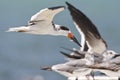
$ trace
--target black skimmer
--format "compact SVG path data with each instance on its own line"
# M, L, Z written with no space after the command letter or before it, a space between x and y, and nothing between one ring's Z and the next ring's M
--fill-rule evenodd
M61 64L57 64L52 66L47 66L40 68L43 70L48 70L56 72L68 78L73 77L78 78L85 77L86 75L86 79L88 75L89 77L89 75L93 77L91 78L94 78L94 74L93 73L93 76L91 72L96 73L94 72L98 72L98 71L105 74L105 76L108 75L106 76L113 77L120 77L120 55L119 55L115 53L114 56L112 53L112 57L109 61L107 60L108 61L99 62L99 61L96 63L92 62L94 61L94 57L92 56L91 55L86 57L87 58L81 59L71 60L67 62Z
M56 7L46 8L41 10L37 13L31 17L30 22L29 20L28 25L19 27L12 28L8 28L10 29L6 32L11 32L13 31L18 32L22 32L31 34L46 35L52 35L57 36L59 35L66 36L70 39L76 43L80 46L81 46L80 44L71 32L67 27L55 24L54 24L53 20L54 16L64 10L66 8L63 6L60 6Z
M90 57L93 56L94 57L94 63L98 62L97 63L99 63L102 62L102 60L108 60L108 59L106 59L107 55L109 55L109 60L114 55L114 53L111 54L110 52L112 51L109 50L110 52L108 52L106 53L105 51L103 54L98 54L98 53L96 53L95 52L91 54L90 52L87 52L87 51L81 51L74 48L74 49L68 49L68 48L64 48L62 47L64 49L68 50L68 51L71 51L71 53L70 54L65 52L66 52L60 51L61 54L63 54L69 62L70 60L77 60L77 59L82 59L86 57L86 55L90 56ZM104 54L104 56L103 55ZM89 55L88 54L89 54ZM105 59L104 58L105 58Z
M107 45L103 38L101 36L98 30L95 25L91 22L89 18L79 10L69 3L67 1L66 3L68 7L68 11L69 10L72 17L74 23L81 36L81 41L82 49L80 50L85 51L98 53L102 53L107 49ZM88 47L88 51L87 49Z
M86 66L87 69L92 71L93 74L94 72L93 77L95 73L99 72L104 74L105 76L120 78L120 54L115 52L111 50L108 50L106 51L101 55L96 54L98 53L94 54L96 53L90 54L89 52L90 56L88 56L89 57L85 59L88 60L91 62L91 61L94 63L90 63L88 66L85 62L84 66ZM81 55L80 57L78 52L77 55L68 55L70 54L62 52L62 54L64 54L68 59L69 57L69 63L72 63L70 65L74 66L75 68L80 62L82 65L83 61L80 61L84 58L81 59ZM85 51L83 55L87 56L86 55L87 54L89 53L87 51L85 54ZM80 67L78 70L77 68L77 72L78 72L80 68L84 69L83 68L83 67ZM89 58L93 58L94 59L90 61ZM79 61L77 62L72 62L74 61ZM73 73L74 77L77 77L74 75ZM78 75L80 73L79 71ZM75 54L75 52L73 53ZM76 63L77 65L75 65ZM92 55L94 56L91 56Z
M77 78L75 80L79 77L82 77L88 75L91 71L92 70L82 65L80 68L80 65L75 67L76 66L72 66L65 63L62 64L59 64L51 66L46 66L41 68L41 70L48 70L56 72L68 78L73 77ZM87 77L86 78L87 80Z
M98 71L105 74L107 76L112 77L116 77L120 78L120 55L116 54L111 58L113 59L110 59L101 63L92 65L91 67L89 66L91 69L92 67L94 72Z
M59 52L62 54L66 57L67 60L72 60L81 59L85 57L85 54L86 52L81 51L74 48L72 49L67 49L69 48L60 47L71 52L70 54L62 51Z
M110 50L105 51L102 55L103 55L103 59L99 60L102 62L97 63L93 63L95 64L88 67L93 69L93 72L100 72L106 75L107 76L111 77L115 77L119 79L118 80L120 79L120 54L115 52L116 51Z
M82 38L81 41L82 41L81 45L82 43L82 50L75 50L64 48L65 49L72 51L72 53L70 54L64 53L66 52L60 52L64 55L70 59L75 59L84 58L84 55L87 53L92 53L95 57L96 58L95 61L97 58L98 57L104 61L112 59L112 57L115 53L115 57L117 55L119 55L119 53L117 53L112 50L107 50L107 45L103 38L101 36L95 25L91 22L87 16L85 15L79 10L72 5L70 3L66 2L67 5L73 20ZM99 53L98 55L96 54ZM101 60L100 61L101 63Z
M88 66L87 68L87 65L92 65L91 61L92 62L91 60L93 59L91 58L87 59L72 60L61 64L52 65L54 66L49 66L41 67L41 70L48 70L56 72L68 78L73 77L77 78L81 76L84 77L82 76L86 76L86 80L87 79L87 75L91 73L92 69L91 70Z
M107 61L115 59L119 57L120 57L120 54L112 50L108 50L106 51L102 54L104 58L103 61Z
M76 50L67 49L74 52L76 54L74 55L70 55L64 52L60 52L69 58L71 58L74 60L69 60L68 62L61 64L54 65L50 67L44 67L41 69L46 70L51 70L59 73L69 78L70 77L77 77L75 78L82 76L86 76L86 75L91 73L93 71L99 71L104 73L104 71L100 71L99 69L113 70L112 68L108 68L110 67L109 65L112 65L114 62L116 66L117 64L117 68L114 69L117 70L118 68L119 63L115 63L116 60L115 59L119 60L120 59L116 59L120 56L117 54L111 55L111 54L115 53L113 51L107 50L107 45L106 43L101 36L98 31L94 24L80 11L73 6L67 2L68 8L71 14L74 21L74 23L78 26L76 26L82 37L82 44L83 50L82 48L81 53L82 51L86 51L83 56L81 60L81 57L77 57L80 55L80 51L78 49L77 53ZM108 59L104 60L105 57L108 57L109 54L110 56ZM102 64L107 63L108 65L104 65ZM96 53L97 55L93 54ZM104 74L107 74L107 70L106 73ZM116 67L115 65L114 67ZM110 63L111 62L113 63ZM99 66L96 66L97 65Z
M115 52L111 50L107 50L107 45L103 38L101 36L95 25L91 22L87 16L85 15L79 10L72 5L70 3L66 2L67 5L71 15L76 27L80 34L82 38L81 39L82 49L80 50L74 50L66 49L72 51L72 53L70 54L68 54L64 52L61 53L70 59L77 59L82 58L81 55L85 55L86 51L87 53L91 53L95 56L99 56L98 57L104 60L108 60L111 59L113 53L113 56ZM99 55L96 54L99 53ZM116 55L118 54L119 56L118 52ZM79 52L79 56L78 54ZM84 56L83 57L84 59Z

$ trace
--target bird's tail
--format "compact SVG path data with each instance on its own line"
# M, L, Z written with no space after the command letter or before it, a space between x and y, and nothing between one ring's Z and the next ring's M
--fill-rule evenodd
M49 66L45 66L40 68L42 70L47 70L52 71L52 68Z
M9 28L6 32L24 32L28 31L28 28L30 27L22 26L20 27Z

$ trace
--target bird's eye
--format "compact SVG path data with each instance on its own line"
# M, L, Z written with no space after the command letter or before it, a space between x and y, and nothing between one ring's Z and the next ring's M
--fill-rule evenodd
M112 54L112 52L108 53L111 54Z

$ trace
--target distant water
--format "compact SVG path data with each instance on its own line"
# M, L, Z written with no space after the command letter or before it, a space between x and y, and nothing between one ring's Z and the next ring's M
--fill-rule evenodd
M65 62L65 60L63 56L58 52L64 49L59 48L63 46L70 48L74 47L80 49L77 45L72 42L70 42L67 38L59 36L60 37L31 35L20 33L8 33L4 32L9 28L15 26L26 25L31 16L37 12L41 9L48 7L51 7L61 5L65 5L65 1L63 0L17 0L19 1L13 0L9 1L5 0L1 0L0 3L0 54L0 80L29 80L35 78L41 78L38 80L42 80L41 75L46 80L66 80L66 78L54 72L40 70L41 65L42 66L51 65L59 63ZM103 0L97 1L93 0L89 1L71 0L67 0L81 10L95 23L104 39L107 41L109 48L115 50L115 51L120 53L120 42L119 44L120 38L120 11L119 6L120 8L120 1L118 0L112 1L114 0ZM79 34L73 24L70 16L68 10L65 10L56 16L54 20L56 24L57 23L63 25L68 26L79 40L80 42L80 38Z

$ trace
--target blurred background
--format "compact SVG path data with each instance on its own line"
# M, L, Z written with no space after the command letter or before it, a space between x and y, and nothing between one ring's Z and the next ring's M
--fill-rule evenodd
M63 49L59 47L76 48L80 49L79 48L76 44L70 41L66 38L62 36L57 37L51 36L33 35L21 33L17 33L13 32L10 33L4 32L9 29L7 28L19 26L26 25L29 20L31 17L33 15L40 10L47 7L62 6L60 5L66 6L64 1L67 1L79 9L87 15L97 27L102 36L106 41L109 47L109 49L111 49L119 53L120 53L120 24L120 0L89 0L91 1L85 0L9 0L11 1L5 0L0 0L0 80L52 80L66 80L66 78L62 76L57 73L48 71L44 71L40 70L40 66L52 65L60 63L65 62L64 56L60 54L59 51L63 50ZM71 17L68 10L67 9L62 12L58 14L57 15L54 19L54 23L62 25L69 27L74 34L78 39L80 42L80 36L73 24Z

